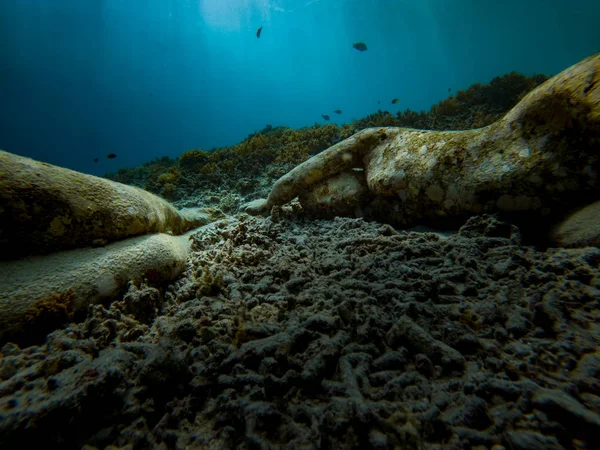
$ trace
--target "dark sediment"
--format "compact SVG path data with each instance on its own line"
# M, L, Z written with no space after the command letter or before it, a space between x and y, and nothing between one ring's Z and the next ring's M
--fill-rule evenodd
M521 245L518 229L488 216L472 218L456 233L443 236L430 232L398 232L389 226L351 218L328 221L292 220L284 213L265 220L252 218L215 223L209 231L195 237L191 263L183 278L170 286L131 285L123 300L108 306L94 305L86 320L50 334L47 344L22 348L6 343L0 352L0 446L5 449L40 444L74 448L258 448L382 448L457 449L461 448L570 449L595 447L600 430L600 356L598 352L600 281L600 252L599 248L538 250Z

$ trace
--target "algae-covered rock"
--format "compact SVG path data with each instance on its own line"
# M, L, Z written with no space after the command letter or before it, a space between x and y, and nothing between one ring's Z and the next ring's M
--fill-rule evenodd
M160 232L179 235L203 223L188 215L182 215L166 201L144 190L105 179L40 162L0 150L0 251L1 259L12 259L26 255L47 253L71 248L105 244L128 237Z
M354 186L359 206L353 205L352 211L402 226L410 226L423 219L431 223L451 217L467 216L487 212L500 212L541 217L559 215L575 206L588 204L600 199L600 151L600 53L567 69L534 89L500 120L484 128L461 131L430 131L401 128L372 128L363 130L306 161L276 181L267 200L248 209L249 213L260 213L299 197L305 211L321 215L325 212L349 210L346 205L352 203L346 194L339 205L340 196L330 194L331 179L351 169L363 169L364 177L356 177L353 181L365 183L362 187ZM374 196L365 196L363 187L367 188Z

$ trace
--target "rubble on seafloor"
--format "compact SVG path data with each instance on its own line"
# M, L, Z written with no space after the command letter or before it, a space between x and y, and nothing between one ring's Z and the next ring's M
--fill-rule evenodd
M46 343L22 348L9 342L0 349L0 447L13 448L41 443L84 449L207 448L307 448L532 449L594 449L600 429L600 355L599 350L600 248L541 250L522 245L518 228L486 215L471 218L456 232L398 231L388 225L351 218L306 221L284 212L266 219L248 217L215 222L193 236L191 259L181 279L164 285L132 282L122 299L109 305L92 305L85 319L50 334Z

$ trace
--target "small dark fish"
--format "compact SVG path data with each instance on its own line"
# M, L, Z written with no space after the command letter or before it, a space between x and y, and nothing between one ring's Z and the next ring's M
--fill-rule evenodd
M379 104L380 104L380 100L376 103Z
M367 48L366 44L362 43L363 42L353 43L353 48L357 50L362 52L367 50Z
M338 114L342 114L342 110L338 109L337 109L333 111L334 113Z
M398 103L399 99L398 98L394 98L391 102L393 104L394 104Z
M256 37L259 38L260 38L263 26L262 28L262 26L258 28L256 33Z
M451 92L452 88L448 88L448 92Z
M111 153L106 156L108 159L112 159L116 158L117 155L113 153Z
M331 116L327 115L322 114L323 119L327 121L331 120L330 119L330 117Z
M94 163L98 163L99 161L99 159L98 158L94 158L93 161Z

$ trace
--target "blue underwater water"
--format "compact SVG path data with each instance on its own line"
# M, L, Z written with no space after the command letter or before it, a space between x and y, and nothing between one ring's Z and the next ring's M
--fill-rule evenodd
M324 122L323 113L339 124L360 118L383 108L393 112L406 109L425 110L455 91L512 71L552 75L600 50L599 1L537 0L151 0L1 0L0 5L0 149L96 175L166 156L176 157L189 148L209 148L232 145L268 124L300 127ZM368 51L354 50L353 43L365 42ZM262 27L260 38L256 38L257 28ZM112 152L117 158L105 158Z

